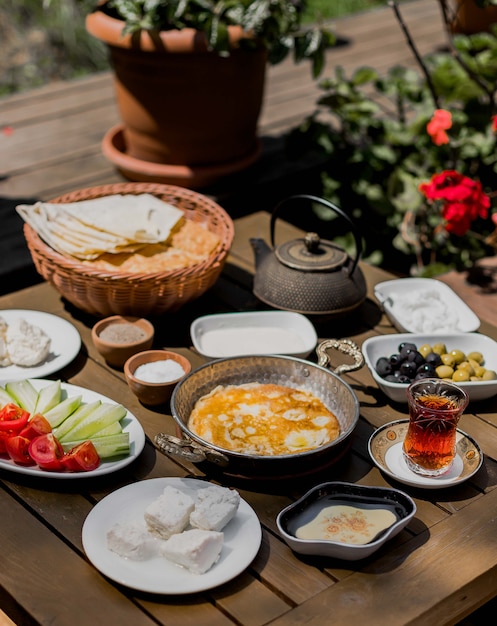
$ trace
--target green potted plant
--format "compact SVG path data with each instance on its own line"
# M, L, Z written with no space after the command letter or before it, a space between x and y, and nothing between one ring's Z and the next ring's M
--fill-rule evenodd
M474 272L478 261L497 252L497 57L497 30L466 35L451 33L452 13L447 10L447 0L438 0L448 36L447 46L422 58L401 14L401 3L391 0L391 4L418 62L420 71L395 65L382 73L368 66L357 68L349 77L341 67L335 68L335 75L321 81L321 93L316 111L289 135L289 150L300 158L308 154L319 155L322 187L316 192L350 213L364 228L363 259L398 273L429 277L452 270ZM317 207L314 212L317 219L334 219Z
M108 131L103 141L103 151L127 177L136 180L172 183L192 187L204 187L227 175L245 169L259 157L260 143L257 137L257 125L262 103L267 63L279 63L292 52L295 60L310 59L315 77L322 71L325 49L334 42L331 33L319 28L301 29L305 0L138 0L101 0L86 19L87 31L107 44L114 73L117 101L122 123Z

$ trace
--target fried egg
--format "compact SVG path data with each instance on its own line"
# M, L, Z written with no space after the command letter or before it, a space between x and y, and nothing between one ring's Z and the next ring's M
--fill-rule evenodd
M308 391L275 384L266 384L253 382L240 385L217 386L208 394L201 397L196 403L188 421L188 426L191 431L204 440L219 447L236 452L260 455L279 455L292 454L314 449L334 440L339 436L340 428L336 416L325 406L321 400Z

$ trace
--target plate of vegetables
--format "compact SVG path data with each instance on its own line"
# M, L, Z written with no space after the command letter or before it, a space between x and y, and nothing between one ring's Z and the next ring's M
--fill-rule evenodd
M145 445L145 434L139 420L124 407L103 395L84 388L62 382L40 379L24 379L10 382L0 387L0 468L28 475L67 479L98 476L116 471L128 465L139 456Z

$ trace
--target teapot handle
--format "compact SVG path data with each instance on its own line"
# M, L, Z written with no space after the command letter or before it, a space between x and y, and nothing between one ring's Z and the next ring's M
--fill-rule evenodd
M355 241L356 253L349 274L352 275L356 267L362 253L362 241L356 226L350 217L341 209L331 202L317 196L305 194L296 194L280 201L274 209L271 216L270 227L271 244L274 249L275 243L275 225L278 214L283 204L293 200L297 200L301 199L308 200L321 204L331 209L346 221L350 227Z

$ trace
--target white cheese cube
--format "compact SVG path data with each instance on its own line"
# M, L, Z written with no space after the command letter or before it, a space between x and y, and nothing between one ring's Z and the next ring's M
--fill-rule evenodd
M144 514L144 518L151 533L164 539L168 539L173 534L179 533L185 529L189 521L190 515L194 508L195 504L192 498L187 494L171 486L167 486L164 490L162 495L146 507Z
M141 523L132 521L127 523L116 523L107 533L107 547L120 556L134 560L145 560L152 557L158 553L158 542L147 531L145 526Z
M197 493L197 499L195 508L190 515L190 524L194 527L206 530L221 531L235 515L239 507L240 497L239 493L235 490L219 486L213 485L203 489L199 489Z
M178 534L173 535L166 541L161 544L160 551L162 556L176 564L184 567L195 574L202 574L206 572L216 563L220 556L223 544L224 534L219 532L197 529L190 529Z

